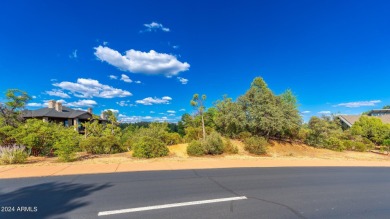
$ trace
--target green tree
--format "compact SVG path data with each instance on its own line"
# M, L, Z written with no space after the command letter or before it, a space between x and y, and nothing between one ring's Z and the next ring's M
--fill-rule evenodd
M230 137L236 137L240 133L244 131L246 126L246 117L245 112L239 104L232 101L232 99L224 95L223 100L217 100L216 105L217 113L215 121L217 128L221 133Z
M192 99L190 102L191 106L193 106L197 111L198 115L200 115L201 116L202 126L203 139L205 139L206 135L205 125L204 118L205 105L204 104L206 100L206 94L205 96L204 93L200 99L199 94L194 94Z
M6 91L6 98L7 102L3 103L0 103L0 117L2 118L0 121L4 124L0 124L6 126L11 126L15 128L23 121L23 118L21 114L21 110L23 110L26 105L31 99L31 97L24 91L17 89L10 89Z
M245 113L246 117L246 125L248 131L255 135L264 136L268 139L269 137L274 136L283 131L283 114L280 108L280 102L276 96L272 92L262 78L259 77L254 79L252 83L250 88L243 96L239 97L238 102L241 106Z
M359 120L355 122L351 128L351 133L355 135L360 135L378 144L382 143L382 142L386 136L386 130L387 126L385 126L382 122L380 118L369 116L364 115L359 118Z
M302 118L299 112L298 107L297 99L290 89L279 96L280 100L281 98L281 104L279 108L282 112L283 126L283 131L282 136L285 137L294 138L298 136L300 128L302 124Z

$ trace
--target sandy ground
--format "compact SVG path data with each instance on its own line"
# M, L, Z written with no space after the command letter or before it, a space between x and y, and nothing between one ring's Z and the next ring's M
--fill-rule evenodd
M324 166L390 166L390 156L382 155L369 152L354 152L348 151L342 152L338 152L325 149L318 149L301 144L296 144L272 142L268 149L268 154L263 156L254 156L249 154L244 150L242 142L234 140L231 142L238 147L240 153L232 155L207 156L201 157L189 157L186 152L187 144L182 144L169 146L170 153L168 157L151 159L139 159L131 156L131 152L109 155L89 155L85 153L79 153L79 160L69 163L63 163L58 161L55 157L51 158L39 157L30 157L25 164L9 165L0 165L0 178L7 178L41 176L104 173L135 171L166 170L191 169L220 168L245 167L279 167Z

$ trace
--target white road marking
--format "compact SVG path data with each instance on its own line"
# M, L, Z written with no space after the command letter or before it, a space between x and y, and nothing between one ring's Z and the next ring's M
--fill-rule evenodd
M243 200L248 198L246 196L242 196L240 197L234 197L226 198L214 199L197 201L187 202L169 204L159 205L144 207L133 208L117 210L108 211L100 212L99 211L98 216L102 216L109 215L126 213L135 212L146 211L160 209L170 208L187 206L194 205L208 204L211 203L224 202L238 200Z

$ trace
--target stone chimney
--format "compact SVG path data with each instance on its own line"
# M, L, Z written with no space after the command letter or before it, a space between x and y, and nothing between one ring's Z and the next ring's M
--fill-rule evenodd
M100 115L100 118L104 120L105 120L105 115L103 111Z
M61 112L62 112L62 103L60 102L56 102L55 107L56 111Z
M56 102L55 100L51 100L49 101L48 102L48 108L52 109L55 108Z
M87 112L91 114L93 113L93 112L92 108L88 108Z

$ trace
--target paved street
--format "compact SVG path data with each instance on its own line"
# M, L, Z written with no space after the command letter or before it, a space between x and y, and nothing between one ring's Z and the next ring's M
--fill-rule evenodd
M104 219L123 218L389 218L390 212L390 196L388 191L390 184L390 169L378 167L305 167L296 167L292 168L237 168L223 169L160 171L62 176L32 178L0 179L0 204L1 208L0 218L100 218Z

